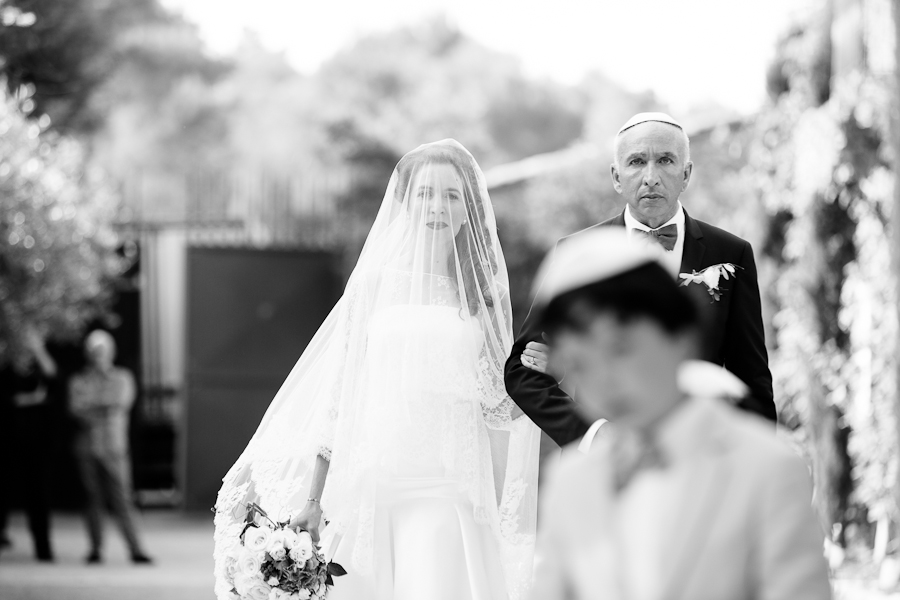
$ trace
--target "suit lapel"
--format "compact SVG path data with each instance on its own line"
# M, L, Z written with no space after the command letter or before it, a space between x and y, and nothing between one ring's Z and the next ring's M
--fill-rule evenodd
M727 449L728 443L709 419L715 417L714 413L701 421L696 439L704 440L686 466L686 470L681 480L681 487L674 499L674 512L678 517L662 541L663 547L671 552L672 560L664 565L661 582L664 600L674 600L683 597L684 590L697 563L697 559L710 533L716 526L719 513L723 508L723 496L731 476L731 472Z
M685 237L680 272L690 273L695 270L700 270L705 252L706 248L703 242L703 233L698 223L690 217L685 209Z

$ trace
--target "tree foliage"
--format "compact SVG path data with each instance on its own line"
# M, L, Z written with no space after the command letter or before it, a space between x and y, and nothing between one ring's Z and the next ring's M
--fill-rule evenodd
M894 159L889 146L890 82L863 70L852 75L828 79L831 49L824 41L830 30L826 22L812 21L786 35L770 74L771 105L758 116L750 159L758 191L770 218L765 252L774 262L777 276L767 294L774 307L775 348L771 359L781 420L790 426L812 462L819 510L824 527L845 543L847 531L867 531L868 520L899 517L892 493L896 480L898 448L893 408L896 392L898 322L896 318L896 274L890 264L890 220L893 185L889 167Z
M83 151L78 143L48 130L48 119L31 120L22 107L29 99L15 98L0 90L0 271L0 365L21 356L26 326L30 325L54 339L61 340L77 336L83 326L104 313L117 276L128 262L116 252L117 240L109 226L115 207L115 198L102 176L87 167Z

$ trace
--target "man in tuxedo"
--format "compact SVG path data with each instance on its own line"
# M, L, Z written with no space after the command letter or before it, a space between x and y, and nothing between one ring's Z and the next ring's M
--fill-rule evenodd
M541 493L534 598L677 600L819 600L831 597L823 549L824 536L812 511L810 477L802 460L777 438L771 427L711 394L684 394L683 365L699 356L701 344L698 309L664 266L667 257L645 246L638 246L619 228L598 228L561 245L536 294L532 318L551 337L550 371L563 372L579 390L578 409L587 421L607 416L611 423L586 454L568 447Z
M614 188L626 201L626 208L616 217L561 240L559 246L599 227L624 227L630 239L639 239L665 248L663 263L674 277L682 273L690 275L718 265L734 265L734 273L720 279L714 291L701 281L690 282L687 287L700 304L703 335L702 358L725 367L747 384L751 393L739 402L739 407L775 422L776 414L764 335L756 268L752 248L748 242L721 229L692 218L682 206L679 197L689 184L693 167L689 153L689 140L682 126L664 113L640 113L629 120L616 135L611 173ZM581 438L590 426L577 413L574 402L554 378L535 367L544 361L546 336L529 313L505 366L505 380L508 393L523 411L560 446Z

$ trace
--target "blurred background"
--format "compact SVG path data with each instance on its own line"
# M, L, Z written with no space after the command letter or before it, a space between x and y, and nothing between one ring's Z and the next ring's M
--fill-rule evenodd
M10 598L103 598L100 589L114 589L117 598L212 598L211 514L221 477L243 449L274 393L342 290L399 157L421 143L453 136L470 150L485 171L509 268L517 325L527 312L530 281L543 254L558 238L616 214L624 206L609 182L612 136L634 112L663 109L684 123L692 140L693 180L682 200L691 214L747 238L755 248L782 434L808 459L839 598L900 598L900 492L898 465L900 267L898 153L900 3L895 0L766 0L738 5L709 0L585 3L568 0L540 3L393 0L381 3L201 0L0 0L0 365L12 369L26 352L30 325L39 328L64 380L83 366L81 343L89 328L107 328L118 342L118 363L134 372L140 387L129 430L135 496L157 566L137 572L123 562L88 572L80 563L87 548L76 514L83 497L71 452L73 425L62 384L52 391L45 430L57 565L33 565L16 484L0 487L11 506L10 547L0 552L0 594Z

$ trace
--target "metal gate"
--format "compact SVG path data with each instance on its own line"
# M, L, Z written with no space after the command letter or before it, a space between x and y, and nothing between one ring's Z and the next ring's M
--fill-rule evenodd
M338 254L318 251L193 247L188 249L187 282L187 395L181 465L185 508L190 509L207 509L213 506L223 476L247 444L275 393L341 293L340 259Z

